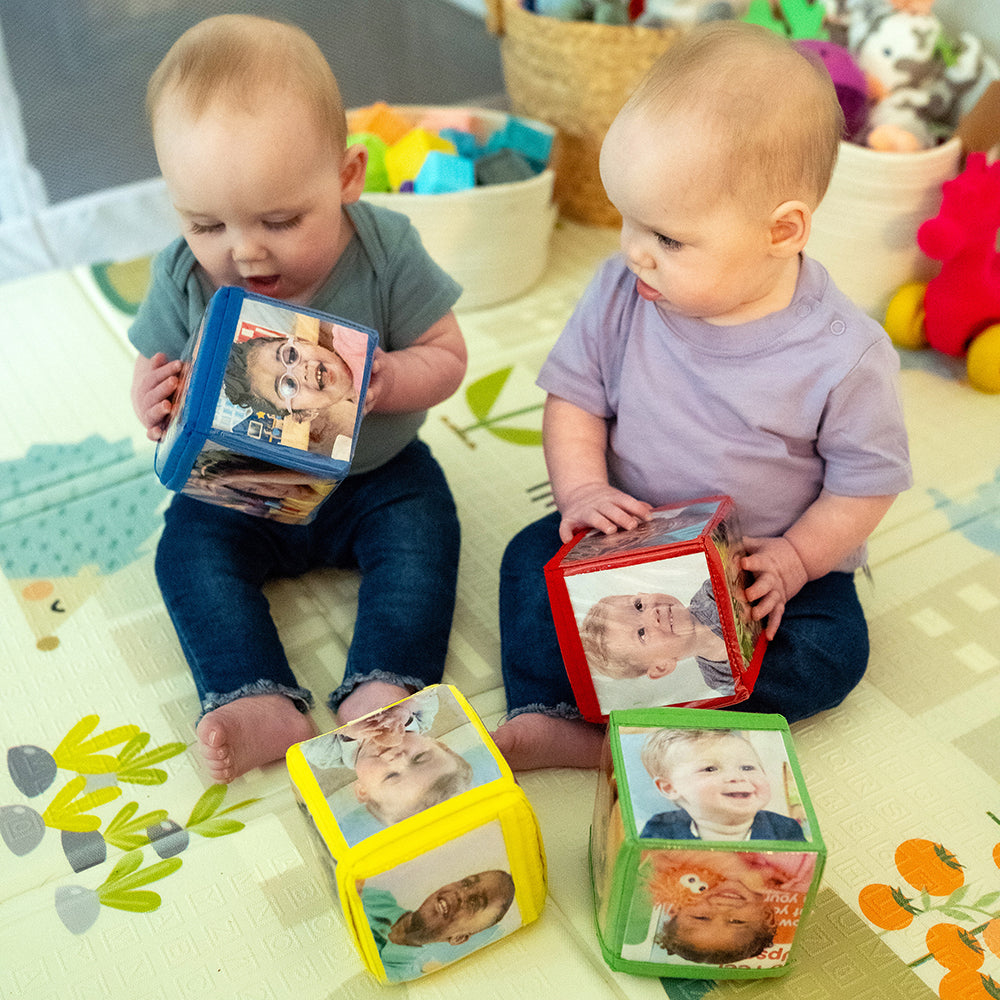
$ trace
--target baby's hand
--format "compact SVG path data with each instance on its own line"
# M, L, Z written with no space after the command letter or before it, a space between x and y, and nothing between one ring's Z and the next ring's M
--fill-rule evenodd
M363 414L367 414L375 407L379 400L391 394L392 384L392 365L388 358L387 352L380 347L376 347L372 362L363 408Z
M179 384L182 365L179 360L168 360L163 353L157 353L150 360L140 355L137 359L134 368L131 396L134 410L140 421L147 430L147 437L156 442L161 438L172 409L171 399Z
M749 554L741 562L742 568L754 576L754 582L746 590L747 599L753 604L753 616L755 620L767 619L766 633L769 640L773 638L779 626L786 604L802 587L807 581L808 577L797 551L786 538L754 538L746 537L744 541Z
M650 504L638 500L606 483L582 484L561 497L559 506L562 516L559 529L562 542L569 542L580 529L594 528L610 535L620 529L633 529L646 520L652 508Z

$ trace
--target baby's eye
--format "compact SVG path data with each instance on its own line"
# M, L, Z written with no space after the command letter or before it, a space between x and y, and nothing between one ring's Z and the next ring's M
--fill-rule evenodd
M190 230L193 235L200 235L221 232L224 228L223 223L214 223L208 224L204 223L192 222L189 225Z
M641 612L643 609L643 603L641 598L638 597L633 600L633 605L636 610Z
M644 627L640 627L637 631L637 635L640 641L640 642L644 642L646 634L646 630Z
M683 245L682 243L668 236L661 234L657 234L657 239L660 245L666 250L675 251L680 249Z
M288 219L274 220L268 220L263 223L266 228L277 231L292 229L296 228L301 222L301 216L295 216Z

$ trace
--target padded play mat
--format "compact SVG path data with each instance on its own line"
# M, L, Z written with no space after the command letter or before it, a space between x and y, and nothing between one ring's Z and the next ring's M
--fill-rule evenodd
M153 577L153 553L167 495L152 473L152 449L131 412L129 389L133 355L124 333L148 275L147 260L37 275L0 286L4 383L0 453L0 666L4 680L0 727L6 767L0 766L0 996L28 1000L193 1000L197 998L356 1000L391 990L397 998L715 998L768 996L769 1000L967 1000L1000 996L1000 402L968 387L961 365L929 352L907 353L901 377L917 485L897 501L871 543L871 581L859 581L873 636L868 676L841 707L791 728L802 770L830 855L815 910L803 924L801 958L787 977L760 981L660 980L610 971L595 941L587 852L596 773L552 769L519 777L539 817L548 860L549 897L540 920L432 976L396 987L380 987L361 966L312 850L283 764L252 772L228 786L212 785L193 746L196 695ZM560 222L544 276L526 295L492 308L459 312L470 350L469 374L461 391L431 413L423 432L450 477L464 528L459 596L447 676L492 727L502 713L496 598L499 557L511 534L546 511L549 501L540 438L542 395L533 378L598 261L616 249L615 232ZM295 671L317 695L319 729L333 728L323 696L338 684L353 623L356 578L331 571L272 584L267 592Z

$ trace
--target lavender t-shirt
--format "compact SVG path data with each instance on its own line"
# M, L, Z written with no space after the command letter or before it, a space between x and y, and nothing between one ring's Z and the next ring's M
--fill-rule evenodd
M845 298L819 263L804 257L794 298L787 308L754 322L726 327L664 313L636 293L635 280L619 255L602 264L544 365L537 382L544 390L609 421L608 467L612 484L655 506L721 493L734 497L743 529L749 535L778 536L794 523L824 488L843 496L890 495L908 488L912 482L903 417L897 389L898 357L883 329ZM861 547L838 568L849 572L864 563L865 550Z

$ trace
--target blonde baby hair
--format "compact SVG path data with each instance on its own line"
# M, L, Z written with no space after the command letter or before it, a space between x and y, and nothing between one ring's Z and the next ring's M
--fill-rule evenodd
M800 52L786 38L764 28L738 21L721 21L697 27L672 44L656 62L623 108L622 114L642 113L669 129L672 117L694 116L703 122L715 149L725 187L739 198L767 197L772 208L787 200L801 200L813 208L823 199L832 174L843 133L843 116L830 75L818 59Z
M166 94L177 94L190 114L197 119L210 107L217 106L251 112L263 95L290 94L307 103L320 133L329 137L332 151L339 154L345 147L347 131L346 117L337 81L323 53L313 39L298 26L251 15L229 14L204 19L182 34L166 54L147 85L146 108L155 131L157 113Z

